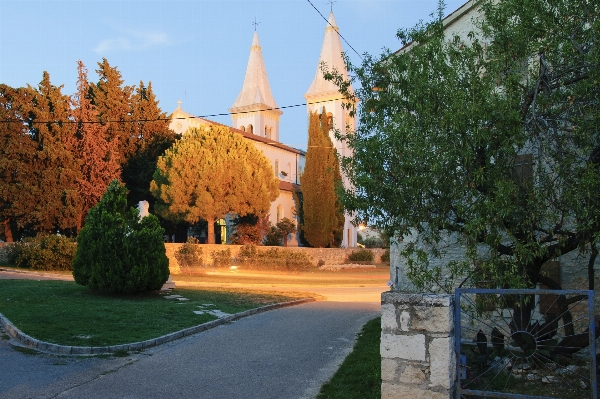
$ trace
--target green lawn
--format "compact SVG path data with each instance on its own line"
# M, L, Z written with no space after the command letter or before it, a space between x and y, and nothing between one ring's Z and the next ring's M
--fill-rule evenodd
M101 346L121 344L147 340L213 320L218 317L208 314L199 315L192 312L202 307L232 314L270 304L288 301L308 296L306 294L269 292L229 289L176 289L168 294L151 293L133 296L107 295L92 293L88 288L66 281L0 280L0 312L22 331L35 338L56 344L80 346ZM179 295L190 300L165 299L164 295Z
M379 317L366 323L362 330L359 334L353 350L346 358L338 370L334 375L330 381L323 385L317 399L379 399L381 396L381 365L380 348L381 318Z

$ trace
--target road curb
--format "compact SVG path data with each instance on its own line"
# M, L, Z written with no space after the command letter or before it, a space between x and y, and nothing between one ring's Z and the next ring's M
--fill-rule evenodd
M24 333L14 326L4 315L0 313L0 323L10 336L29 348L44 352L65 355L87 355L110 354L119 351L137 351L157 346L188 336L193 335L242 318L264 312L276 309L293 306L316 301L316 298L307 298L298 300L268 305L261 307L252 309L225 317L148 340L133 343L98 347L74 346L67 346L50 343L36 339Z

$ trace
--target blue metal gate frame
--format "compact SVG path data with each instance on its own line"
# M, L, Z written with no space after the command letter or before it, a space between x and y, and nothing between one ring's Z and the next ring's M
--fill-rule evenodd
M462 289L460 288L455 290L455 351L457 363L456 390L457 398L461 398L465 395L472 395L480 397L505 398L530 399L561 399L557 398L544 396L535 396L509 393L463 389L461 382L461 363L465 358L461 353L461 345L463 342L461 332L461 296L464 294L532 295L578 295L587 297L588 313L589 324L588 331L590 362L590 388L591 394L590 398L594 399L598 399L597 384L596 344L595 333L596 328L595 323L594 290L561 290L527 289L482 289L470 288Z

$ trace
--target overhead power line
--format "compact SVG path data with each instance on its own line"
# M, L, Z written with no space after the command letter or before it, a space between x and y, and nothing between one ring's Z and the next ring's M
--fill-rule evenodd
M204 119L212 117L246 114L261 111L279 110L317 104L329 102L330 100L318 101L285 106L268 108L250 111L234 112L201 115L191 115L189 116L172 118L172 117L149 119L138 119L116 120L81 121L76 119L68 120L37 121L35 120L28 122L34 124L76 124L80 123L87 124L125 123L146 122L167 121L171 120ZM2 119L0 123L20 123L24 122L24 119Z

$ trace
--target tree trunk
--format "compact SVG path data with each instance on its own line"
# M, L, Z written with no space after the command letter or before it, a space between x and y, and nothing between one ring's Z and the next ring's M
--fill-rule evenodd
M287 247L288 235L289 234L284 234L283 239L284 247Z
M6 242L11 242L15 241L13 239L12 231L10 227L10 219L5 219L4 224L4 231Z
M215 237L214 224L215 218L213 217L208 217L207 219L208 225L207 238L207 244L215 244Z

